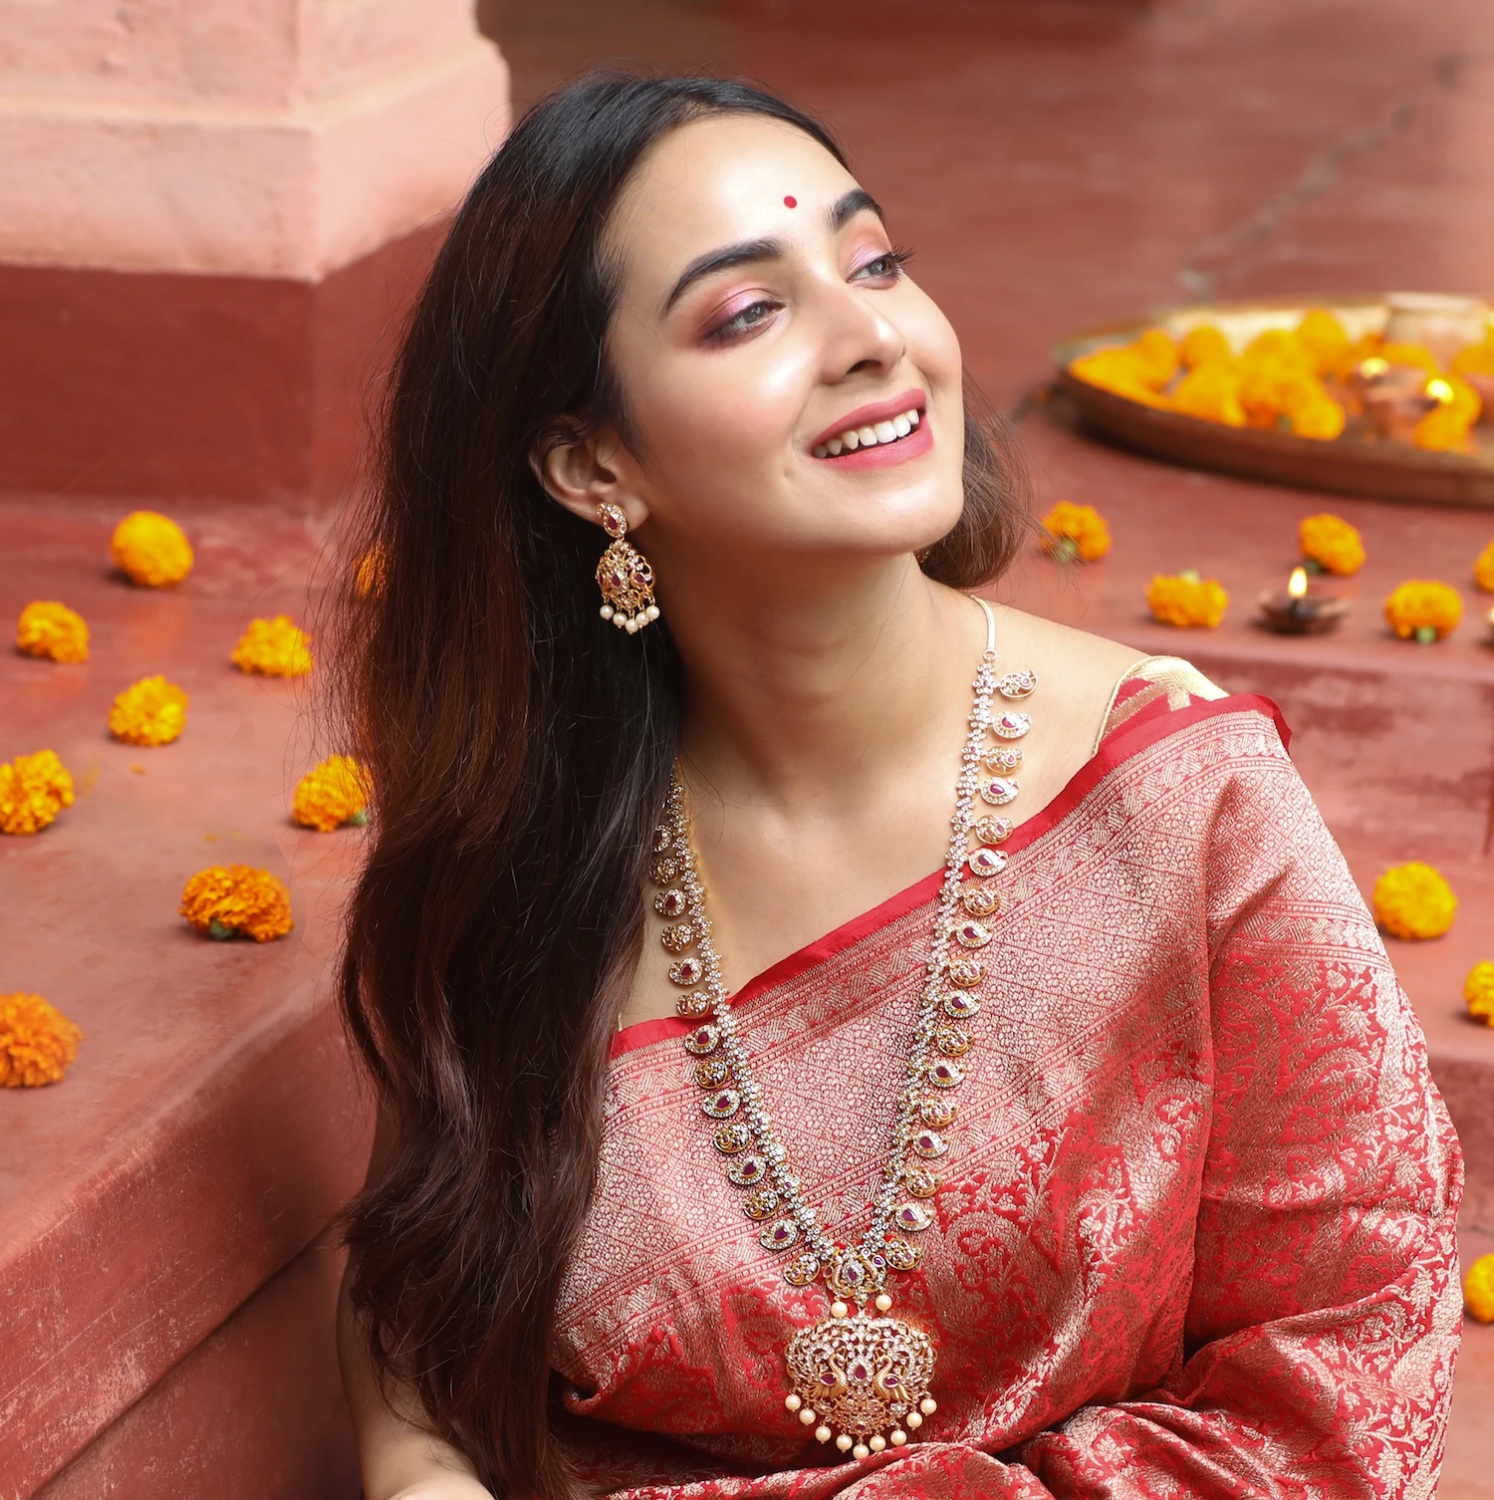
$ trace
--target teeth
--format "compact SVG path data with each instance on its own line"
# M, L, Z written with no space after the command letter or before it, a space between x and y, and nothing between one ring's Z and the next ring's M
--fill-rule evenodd
M843 452L854 452L859 448L894 442L906 436L921 423L921 414L914 408L891 419L870 425L848 430L813 449L813 456L817 458L837 456Z

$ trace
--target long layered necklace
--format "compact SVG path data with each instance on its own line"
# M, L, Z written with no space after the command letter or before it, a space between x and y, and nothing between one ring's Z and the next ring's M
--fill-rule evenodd
M1029 715L1006 706L993 712L993 699L1024 700L1038 685L1030 670L996 675L995 618L984 600L977 599L987 618L987 645L972 686L974 700L956 788L956 805L919 1011L912 1032L903 1088L895 1111L889 1157L874 1195L868 1229L852 1244L831 1237L808 1201L781 1144L738 1028L721 970L693 850L685 790L677 767L662 821L655 831L649 876L658 887L653 908L667 922L660 939L674 959L668 970L680 1016L702 1023L684 1039L713 1141L764 1249L786 1255L781 1274L795 1288L822 1279L831 1300L828 1316L795 1333L784 1355L792 1389L785 1404L817 1438L858 1459L906 1443L934 1411L934 1347L925 1331L891 1313L890 1274L913 1271L922 1258L917 1236L934 1222L932 1208L957 1111L952 1095L962 1082L986 970L978 955L994 936L990 924L1002 905L993 883L1008 861L998 848L1014 826L1006 816L980 813L1015 801Z

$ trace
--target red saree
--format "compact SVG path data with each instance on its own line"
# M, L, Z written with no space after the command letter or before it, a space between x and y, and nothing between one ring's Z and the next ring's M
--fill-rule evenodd
M818 1445L785 1408L784 1346L794 1330L826 1313L823 1288L790 1289L746 1221L712 1151L676 1021L647 1022L620 1033L612 1060L597 1200L560 1300L556 1428L592 1491L634 1500L728 1500L732 1497L1089 1497L1432 1496L1436 1484L1461 1317L1454 1229L1462 1177L1456 1138L1426 1068L1423 1039L1345 864L1286 754L1269 701L1204 698L1130 682L1096 753L1055 802L1013 833L988 993L921 1267L895 1284L898 1311L935 1339L938 1410L912 1444L856 1463ZM843 1240L865 1227L867 1191L883 1164L940 871L752 980L738 995L743 1034L781 1133L829 1230Z

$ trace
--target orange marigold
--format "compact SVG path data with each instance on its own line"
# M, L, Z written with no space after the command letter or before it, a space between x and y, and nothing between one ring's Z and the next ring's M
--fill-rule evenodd
M1172 394L1172 403L1175 410L1186 415L1235 427L1247 426L1247 416L1240 399L1243 375L1238 366L1230 361L1215 361L1196 365L1182 380Z
M1455 628L1461 618L1462 608L1461 596L1453 587L1435 580L1410 580L1398 586L1385 600L1384 611L1387 622L1395 634L1405 639L1413 638L1424 644L1444 638Z
M1450 364L1450 369L1460 374L1494 375L1494 336L1489 336L1480 344L1467 346L1454 357Z
M52 823L61 809L71 806L74 801L74 786L71 776L53 750L42 750L34 754L18 756L13 762L0 764L0 832L15 835L35 834Z
M1112 546L1107 521L1093 506L1060 500L1043 517L1041 523L1047 534L1043 540L1044 548L1061 560L1095 561L1105 556Z
M1228 362L1233 358L1230 344L1225 334L1215 324L1200 324L1191 329L1183 338L1179 347L1181 361L1189 370L1197 370L1207 365Z
M179 737L184 728L189 699L184 690L158 674L139 681L116 696L108 717L109 730L117 738L128 743L153 746L167 744Z
M288 615L278 615L272 619L254 618L231 654L233 663L245 672L286 677L303 676L312 670L313 663L309 648L311 638L297 627Z
M35 1087L57 1082L75 1058L83 1033L76 1025L41 996L22 992L0 994L0 1087Z
M220 940L243 934L259 942L267 942L293 929L288 889L271 872L232 862L229 866L212 866L192 876L185 886L179 912L195 927Z
M1472 1317L1482 1323L1494 1323L1494 1252L1482 1256L1475 1260L1464 1281L1465 1306Z
M1406 940L1430 939L1442 936L1452 925L1458 905L1457 897L1444 877L1434 867L1419 861L1411 861L1388 869L1376 881L1372 897L1375 916L1379 925L1394 936Z
M1228 594L1215 578L1202 579L1193 571L1177 575L1154 575L1147 591L1147 602L1152 614L1158 621L1179 627L1216 627L1222 619L1228 604Z
M18 618L16 644L20 651L31 656L47 658L63 663L76 663L88 660L89 633L87 624L79 614L59 602L37 600L26 605Z
M1295 330L1298 343L1311 359L1319 375L1331 373L1341 366L1350 346L1350 339L1341 321L1336 315L1321 308L1312 308L1305 313Z
M1494 592L1494 540L1491 540L1474 561L1474 576L1477 587L1485 592Z
M1327 572L1340 575L1353 575L1364 565L1366 555L1360 534L1352 524L1331 513L1320 513L1302 519L1299 525L1299 543L1302 555Z
M1465 979L1464 996L1472 1016L1494 1027L1494 962L1482 961L1474 966Z
M111 553L116 566L137 585L152 587L173 586L186 578L193 566L194 554L186 535L173 520L155 511L142 510L129 513L116 527L111 538Z
M321 831L331 831L347 823L362 826L366 823L367 783L364 772L352 757L334 755L303 775L295 788L292 815L294 823Z

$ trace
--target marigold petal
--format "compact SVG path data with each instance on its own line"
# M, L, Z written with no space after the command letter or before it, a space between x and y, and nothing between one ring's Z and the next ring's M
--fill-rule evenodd
M65 1069L74 1061L83 1033L75 1024L41 996L22 992L0 994L0 1087L36 1087L60 1081Z

